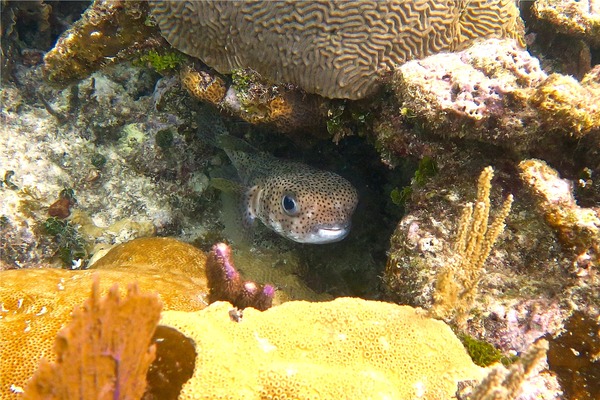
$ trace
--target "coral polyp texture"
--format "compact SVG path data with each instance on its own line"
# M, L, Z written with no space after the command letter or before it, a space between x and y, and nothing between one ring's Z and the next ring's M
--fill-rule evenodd
M208 255L189 244L170 238L140 238L114 247L92 265L90 269L73 271L51 268L21 269L0 272L0 352L4 355L0 359L0 397L9 396L12 388L22 388L33 373L40 357L45 357L50 363L56 359L51 350L54 336L71 318L73 307L82 303L87 298L95 276L99 279L99 286L95 288L92 297L107 293L111 285L118 282L122 296L128 284L135 283L141 292L157 294L165 310L192 311L203 309L211 302L219 300L231 301L238 308L253 307L264 311L272 305L275 295L275 288L271 285L263 285L243 278L235 268L231 256L231 248L224 243L216 244Z
M156 346L151 344L151 339L160 318L161 305L156 294L141 293L135 284L130 285L124 298L120 298L117 284L111 287L106 297L101 299L98 280L96 279L92 287L91 295L82 306L75 309L70 323L58 333L55 343L56 363L50 363L43 359L32 380L28 383L24 398L30 400L41 399L52 400L81 398L98 399L140 399L146 388L146 373L155 357Z
M218 76L211 74L207 71L196 70L189 66L181 68L180 79L183 86L189 91L191 95L198 99L218 106L225 97L227 90L226 82Z
M190 65L181 68L180 79L182 84L194 98L211 104L231 114L236 115L253 124L269 124L273 125L282 132L290 132L302 129L315 129L323 125L326 100L321 97L309 94L295 89L294 87L268 84L264 82L252 71L238 70L233 73L233 83L227 84L224 79L212 70L199 69Z
M600 1L596 0L536 0L531 8L536 17L546 22L559 32L575 37L581 38L588 42L595 47L600 46Z
M74 306L82 304L89 295L94 275L98 275L100 282L99 291L103 296L114 283L119 283L120 294L125 296L127 284L136 282L140 290L147 293L158 293L164 308L191 311L205 308L209 290L206 281L205 271L206 255L192 246L173 239L163 238L142 238L117 246L94 265L92 269L75 271L50 268L38 268L2 271L0 275L0 354L0 397L10 396L11 387L22 388L35 370L40 357L44 357L51 363L55 358L51 350L55 335L69 319Z
M183 387L179 399L254 398L409 398L437 399L453 397L459 381L482 378L483 370L473 364L460 342L445 323L424 317L420 311L411 307L351 298L340 298L331 302L315 303L292 301L262 312L252 309L245 310L241 322L232 321L229 314L231 307L230 303L218 302L197 313L187 313L171 311L163 313L161 324L175 328L194 341L198 353L194 375Z
M420 58L442 51L456 51L464 48L477 39L493 37L512 37L522 41L523 29L517 8L512 0L473 1L465 2L424 0L410 1L333 1L320 0L308 2L285 1L211 2L187 1L152 1L149 5L163 36L177 49L201 60L221 73L230 73L237 68L251 68L270 81L293 83L308 92L332 98L360 99L371 94L379 87L380 72L411 59Z

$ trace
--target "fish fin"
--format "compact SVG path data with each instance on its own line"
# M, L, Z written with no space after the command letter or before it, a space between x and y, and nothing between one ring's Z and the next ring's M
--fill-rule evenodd
M223 134L216 137L216 142L217 146L225 151L229 154L229 152L241 152L251 154L261 153L260 151L249 144L243 140L234 136L227 134Z
M262 195L262 190L257 186L253 186L244 193L242 204L243 210L242 208L243 216L242 221L245 227L250 227L254 226L257 215L258 206Z
M242 193L244 188L239 183L220 177L210 178L209 186L221 191L225 192Z
M209 106L203 106L201 105L196 112L196 122L199 127L196 133L197 138L205 143L215 147L220 148L218 141L218 137L229 134L229 132L218 112Z
M210 172L210 180L209 184L216 189L225 192L232 192L242 194L245 192L245 187L240 183L236 172L234 168L223 167L215 169Z

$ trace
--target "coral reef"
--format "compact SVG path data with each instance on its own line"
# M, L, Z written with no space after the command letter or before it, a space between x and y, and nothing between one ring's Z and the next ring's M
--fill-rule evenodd
M588 319L595 320L599 314L598 306L600 282L597 278L594 241L595 209L578 207L571 192L572 184L559 176L543 162L536 160L524 160L518 169L514 161L503 159L501 168L496 167L497 174L490 192L490 202L500 209L501 193L510 190L514 195L514 203L504 231L487 259L484 272L480 277L478 291L464 325L456 326L460 333L491 344L506 358L524 352L541 337L549 338L574 331L569 322L572 314L584 315ZM407 211L392 237L390 255L384 279L392 299L398 302L435 309L439 274L455 262L453 232L459 232L458 223L466 194L473 191L464 185L468 175L473 176L480 168L485 155L472 151L467 153L447 154L438 158L438 173L430 177L422 186L414 185L406 206ZM538 379L557 389L556 378L543 373ZM548 367L553 374L563 375L556 361ZM530 173L522 172L530 166ZM556 226L557 219L564 225ZM529 175L536 179L526 179Z
M488 166L481 173L478 182L476 203L466 203L457 228L457 233L454 245L457 261L446 265L437 274L434 296L434 303L431 311L436 317L446 319L453 315L458 326L464 326L468 314L475 301L479 285L483 272L483 267L497 238L502 232L505 226L504 222L510 211L513 200L512 194L507 197L493 222L488 226L490 210L490 199L491 181L493 177L493 168Z
M158 292L166 310L173 324L156 328L156 358L148 370L146 399L175 399L185 384L184 394L222 379L227 387L211 386L205 395L274 396L286 388L288 397L307 397L319 389L336 397L399 396L405 356L412 350L415 328L408 328L408 337L382 330L434 316L450 324L480 366L501 361L481 384L453 379L440 397L559 398L559 381L566 397L597 398L600 223L600 79L597 0L517 2L511 0L433 1L279 2L129 2L0 2L2 84L0 98L0 271L0 313L0 397L18 397L40 357L57 360L51 349L55 333L70 319L71 308L87 296L95 273L101 277L96 297L114 283L138 282L141 291ZM251 235L241 227L238 200L216 192L208 182L226 163L226 156L205 142L226 131L278 157L295 159L346 176L361 193L353 229L347 241L314 249L288 242L257 228ZM282 303L294 299L325 301L335 296L355 296L423 307L424 311L351 299L322 304ZM182 28L182 21L210 21L212 12L194 15L201 8L225 11L210 26ZM412 385L412 397L434 396L429 382ZM208 252L168 239L130 239L153 235L178 237ZM402 11L393 18L378 18L378 12L396 5ZM548 372L544 370L542 337L550 342ZM449 361L420 352L430 365ZM60 31L67 29L53 50L40 62ZM495 169L482 174L478 190L472 182L488 164ZM525 38L516 8L520 7L528 32ZM292 20L276 16L293 5ZM269 19L263 32L255 34L263 16ZM377 308L372 319L360 310ZM237 18L240 14L256 16L253 21ZM194 369L199 363L221 367ZM346 17L332 21L332 11ZM191 56L198 56L225 76ZM222 25L231 29L224 40ZM136 350L147 352L146 342Z
M55 356L51 352L54 336L69 319L73 307L83 303L88 296L94 277L98 275L100 282L99 293L104 295L114 283L119 283L121 296L125 294L127 285L136 282L141 292L158 292L164 309L191 310L204 309L209 290L205 274L206 254L190 245L169 238L143 238L117 246L89 270L64 270L52 268L36 268L4 271L0 272L0 305L0 350L3 355L0 361L0 396L8 396L11 392L11 386L22 388L33 373L41 356L52 362Z
M211 302L221 299L232 300L237 308L252 307L262 310L289 299L320 298L306 290L288 291L287 285L277 285L281 288L275 292L275 287L243 279L240 273L234 268L230 247L222 243L215 246L208 256L193 246L171 238L140 238L116 246L85 270L66 270L47 268L12 270L0 272L1 285L0 290L0 350L4 356L0 361L0 396L9 394L12 387L22 388L31 375L40 356L46 356L50 362L55 358L50 352L52 341L58 330L69 320L72 308L85 300L95 276L100 279L98 293L105 294L113 283L119 283L121 295L125 292L124 286L135 281L141 292L157 292L165 310L194 311L202 309Z
M501 399L505 400L539 398L549 399L556 398L561 394L557 387L548 387L543 383L536 383L535 380L546 366L546 355L548 348L548 341L544 340L540 340L531 346L518 362L507 369L499 365L492 368L488 375L479 383L472 392L467 395L458 396L461 399L478 400L493 399Z
M522 39L523 29L515 3L506 0L484 1L473 1L465 3L421 1L411 3L390 0L384 1L347 3L313 2L300 5L294 2L260 2L243 4L182 1L156 1L149 4L163 36L176 48L185 53L198 58L221 73L230 73L237 68L252 68L270 81L292 83L310 93L316 93L325 97L358 99L372 94L379 85L379 72L412 58L419 58L441 51L454 51L464 48L477 39L489 37L509 37ZM394 21L382 25L379 21Z
M317 396L321 398L355 398L380 397L405 398L418 396L422 398L449 398L454 394L458 381L481 378L484 372L472 363L459 341L443 322L426 318L419 311L409 307L352 298L341 298L326 303L289 302L262 312L248 308L239 323L230 319L231 304L218 302L197 313L186 313L171 311L164 313L160 323L174 328L193 339L198 353L194 375L184 386L179 398L216 398L223 396L249 398L253 397L306 398Z
M543 216L535 214L534 201L527 192L511 183L511 178L505 171L497 169L496 185L491 186L489 201L492 210L502 196L503 186L509 185L514 196L513 211L505 229L479 272L478 294L467 308L466 324L461 331L492 344L504 354L523 351L538 338L549 332L556 332L571 309L568 302L562 303L557 294L564 290L577 291L578 287L564 264L568 256L561 249L553 230L545 223ZM401 303L430 309L441 294L437 291L451 267L457 263L455 232L459 231L458 224L467 198L478 197L474 190L464 183L481 171L482 154L468 154L463 160L454 155L439 159L438 173L421 186L413 185L411 194L406 204L406 214L400 221L392 237L388 262L383 279L391 299ZM594 290L590 288L577 296L582 307L591 307L590 295ZM460 278L455 282L447 282L450 288L475 289L468 280L462 288ZM455 272L466 277L469 273L468 269ZM451 310L461 304L447 304Z
M536 0L532 7L533 12L535 16L552 26L557 31L568 35L572 37L581 38L596 47L600 46L600 3L596 0Z
M145 2L139 1L114 1L96 0L92 5L74 25L62 35L53 49L44 56L44 69L46 77L52 82L64 84L85 78L98 69L122 59L120 54L126 51L130 46L149 39L156 34L156 27L146 23L147 15L147 7Z
M519 162L520 178L537 200L537 207L550 226L557 231L563 244L574 251L576 259L572 262L578 276L585 276L594 279L595 272L593 270L599 268L600 246L600 208L583 208L578 206L573 194L572 184L568 181L561 179L557 171L543 161L535 159L530 159Z
M309 130L314 134L318 134L323 131L325 110L327 109L327 100L317 96L305 93L290 85L275 85L264 82L255 72L248 70L233 70L231 85L227 83L224 77L220 76L212 71L189 65L181 68L180 79L182 84L194 98L209 103L226 112L253 124L268 124L285 133Z
M183 121L173 115L159 115L153 110L152 95L155 77L146 71L126 65L119 65L89 78L64 90L55 89L44 83L39 68L17 68L19 84L4 84L1 90L0 158L2 162L0 176L4 176L0 190L0 214L6 223L1 226L0 253L3 268L16 268L45 262L59 250L59 243L43 229L51 205L56 204L52 209L65 217L67 201L61 199L61 208L56 202L65 188L73 189L78 203L70 206L66 222L76 228L88 243L87 252L93 255L97 246L107 246L151 234L172 235L184 230L190 235L208 230L207 225L214 226L216 219L215 208L219 205L202 196L208 187L205 167L215 152L204 145L186 141L181 129ZM166 130L173 135L172 145L165 150L156 143L157 136ZM62 117L57 119L49 110Z
M146 389L146 376L150 363L154 360L156 347L151 344L151 339L160 318L161 306L157 296L153 294L142 294L135 284L128 287L126 297L121 299L117 285L112 286L105 298L100 299L100 287L96 277L93 285L90 297L81 308L74 309L70 323L58 333L55 342L56 362L51 364L42 359L37 371L27 385L23 399L67 399L71 398L118 399L139 399Z
M571 77L555 74L548 76L541 70L538 60L525 51L517 48L512 41L491 39L461 52L455 53L434 55L422 60L414 60L399 67L395 72L394 87L401 109L408 111L403 119L422 126L424 130L437 136L476 140L509 148L515 152L564 141L560 138L580 137L600 128L600 89L591 74L580 83Z

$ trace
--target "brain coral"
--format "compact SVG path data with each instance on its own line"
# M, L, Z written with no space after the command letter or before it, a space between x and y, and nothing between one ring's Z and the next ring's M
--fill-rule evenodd
M232 307L229 303L217 302L201 311L189 313L174 311L164 312L160 324L175 328L194 341L198 353L194 375L183 387L179 399L208 399L225 398L248 399L338 399L349 398L362 399L407 398L444 399L453 397L458 381L481 378L483 370L473 364L460 342L445 323L425 317L412 307L352 298L341 298L330 302L314 303L299 301L288 302L263 312L251 308L245 309L241 322L234 322L228 314Z
M322 0L298 2L294 1L173 1L163 0L149 3L163 36L178 50L200 59L221 73L230 73L233 69L250 67L272 81L294 83L309 92L333 98L359 99L373 93L378 87L379 72L411 59L420 58L442 51L453 51L465 48L477 38L510 37L522 40L523 30L518 11L513 0L474 0L470 1L436 0L336 1Z

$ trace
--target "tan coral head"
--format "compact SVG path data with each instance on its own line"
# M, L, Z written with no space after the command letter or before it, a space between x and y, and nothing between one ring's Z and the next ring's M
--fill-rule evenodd
M359 99L374 94L380 86L381 72L411 59L422 58L438 52L459 50L481 38L498 37L522 38L523 29L514 0L473 0L469 1L429 0L381 0L339 1L323 0L301 1L171 1L149 1L150 8L164 38L177 49L201 60L221 73L229 73L238 68L251 68L270 81L293 83L308 92L331 98Z

